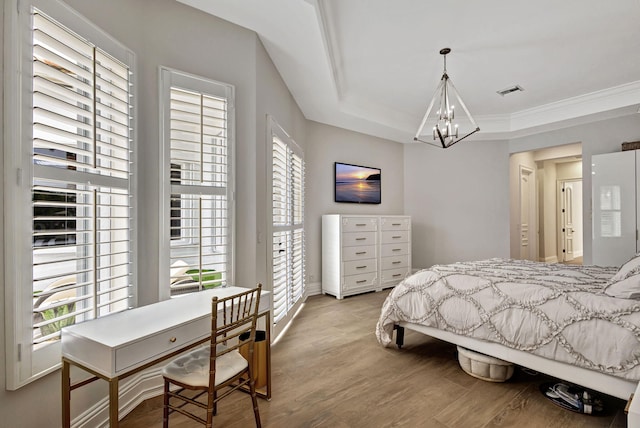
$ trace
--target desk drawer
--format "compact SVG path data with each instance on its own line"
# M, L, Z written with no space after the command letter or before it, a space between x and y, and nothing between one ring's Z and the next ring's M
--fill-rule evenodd
M409 269L406 267L402 268L392 269L382 271L382 282L383 284L391 282L398 282L406 277L409 273Z
M377 231L377 218L369 218L347 217L342 218L342 232L354 232L373 231Z
M366 259L375 258L377 253L376 251L376 247L372 245L368 246L360 246L344 247L342 257L343 261L347 261L360 260Z
M353 246L374 245L376 242L376 232L352 232L348 233L342 233L342 245L346 247L347 246Z
M383 257L381 263L381 269L384 270L402 268L407 268L409 265L409 259L408 255L400 255L402 256L387 257Z
M393 257L403 255L409 255L409 243L398 243L396 244L383 244L381 250L381 257Z
M365 260L358 260L346 262L343 263L343 272L344 276L361 274L373 272L377 271L377 264L376 259L367 259Z
M211 330L211 321L210 317L204 317L188 323L143 339L120 348L115 351L115 371L119 372L155 359L174 350L178 349L205 337ZM202 332L206 332L203 336Z
M381 230L385 231L394 230L401 230L408 231L410 227L410 220L411 219L407 218L381 217Z
M377 272L372 272L368 273L356 275L343 276L343 292L347 292L351 290L362 288L368 288L377 285L378 279Z
M409 242L409 231L396 230L398 231L382 231L382 244L386 244L400 242Z

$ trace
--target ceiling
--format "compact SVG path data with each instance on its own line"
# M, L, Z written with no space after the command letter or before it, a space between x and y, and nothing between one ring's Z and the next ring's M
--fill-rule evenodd
M600 0L485 0L481 2L462 0L434 1L418 0L177 0L256 32L296 101L307 119L401 142L411 142L443 71L441 48L448 47L453 50L447 57L447 72L482 131L469 138L479 140L511 138L600 119L638 113L640 105L640 0L618 0L607 2ZM495 92L518 84L525 90L502 96Z

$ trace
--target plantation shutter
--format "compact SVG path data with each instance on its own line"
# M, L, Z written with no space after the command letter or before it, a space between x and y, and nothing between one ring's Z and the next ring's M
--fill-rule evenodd
M272 204L273 226L272 247L273 273L273 309L274 323L277 323L285 317L293 306L302 296L304 292L304 226L303 222L304 202L304 163L302 158L291 149L289 145L274 135L272 147Z
M132 293L131 202L130 184L132 139L131 84L129 67L38 11L33 10L33 156L32 204L33 222L33 342L36 347L59 337L61 327L129 308Z
M170 255L171 271L170 276L171 294L180 294L225 285L228 280L231 250L228 191L229 185L228 100L225 95L215 95L171 86L170 91L170 194L170 236L171 242ZM227 89L218 84L221 94Z

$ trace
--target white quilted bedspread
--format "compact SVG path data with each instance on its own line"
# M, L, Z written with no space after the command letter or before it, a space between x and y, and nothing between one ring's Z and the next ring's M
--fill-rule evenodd
M556 360L599 371L632 380L640 380L640 301L610 297L603 293L604 286L617 270L609 267L559 265L516 260L491 259L477 262L468 262L437 266L419 272L407 278L393 289L384 303L376 329L377 341L386 346L390 344L394 323L402 321L420 324L479 339L500 343L506 346Z

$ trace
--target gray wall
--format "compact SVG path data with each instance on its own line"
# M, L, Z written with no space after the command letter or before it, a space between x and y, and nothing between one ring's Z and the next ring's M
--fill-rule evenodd
M256 220L257 233L256 262L257 281L266 284L270 267L267 266L267 235L272 223L271 212L269 212L271 195L267 175L268 170L271 166L267 160L270 159L272 147L271 135L268 134L268 124L267 115L272 116L277 122L294 140L306 153L306 126L307 122L287 88L263 46L258 39L258 48L256 52L257 108L255 127L257 145L255 154ZM238 169L238 175L243 175L244 171ZM238 265L237 270L242 269L242 265Z
M405 214L412 216L413 239L412 252L414 268L425 268L438 264L494 257L509 257L509 156L507 143L498 141L465 141L445 150L418 143L405 145L404 156L405 180Z
M387 140L357 133L339 128L310 121L307 124L306 175L305 222L306 243L306 267L310 288L317 288L321 279L321 215L326 214L404 214L404 201L403 187L405 178L403 154L403 145ZM368 204L334 203L334 165L335 161L372 167L381 168L381 205Z

